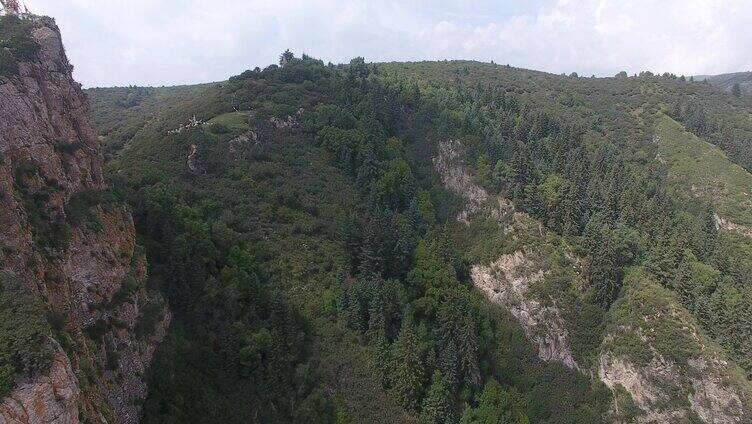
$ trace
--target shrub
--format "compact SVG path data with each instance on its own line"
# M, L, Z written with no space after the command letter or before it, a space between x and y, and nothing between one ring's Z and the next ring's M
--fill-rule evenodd
M143 282L138 280L132 276L128 274L124 279L119 290L114 294L107 309L114 308L122 304L128 300L131 296L143 286Z
M20 19L15 16L4 16L0 18L0 75L5 76L15 75L18 72L17 61L31 60L39 49L39 45L29 36L33 24L31 21Z
M20 282L4 274L0 274L0 398L8 394L12 388L15 376L24 376L31 377L48 369L51 357L51 352L45 341L52 331L44 318L45 314L42 307Z
M90 326L85 328L84 330L87 336L91 339L97 341L101 340L105 334L109 331L111 326L108 322L103 319L100 319Z
M36 163L29 161L22 161L17 164L14 173L15 179L17 184L21 184L24 178L38 173L39 167Z
M15 59L9 49L5 48L0 48L0 76L7 76L14 75L18 73L18 67Z
M66 155L72 155L83 147L83 143L78 140L71 140L59 139L53 146L56 152Z
M110 207L118 203L117 197L113 191L109 190L93 189L79 191L73 195L66 206L66 214L70 223L77 227L81 227L91 229L97 231L101 228L101 224L93 208L97 206L102 206L110 210Z
M136 336L142 340L151 337L156 327L157 323L161 320L164 310L162 302L155 300L151 300L143 306L139 320L135 327Z

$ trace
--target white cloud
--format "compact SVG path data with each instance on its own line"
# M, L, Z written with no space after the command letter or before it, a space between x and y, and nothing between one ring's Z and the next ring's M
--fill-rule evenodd
M57 17L68 51L77 70L76 77L86 85L163 84L194 83L224 79L245 69L275 62L279 53L288 47L297 53L304 52L331 62L344 62L357 55L371 61L439 59L477 59L554 72L607 75L623 70L633 73L645 70L683 74L718 73L752 69L752 3L747 0L564 0L510 1L506 2L457 0L368 1L240 0L26 0L31 10Z

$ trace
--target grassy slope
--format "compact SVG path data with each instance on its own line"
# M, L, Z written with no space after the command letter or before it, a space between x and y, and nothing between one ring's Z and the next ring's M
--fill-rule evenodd
M752 174L730 161L720 149L687 132L680 124L665 115L661 115L656 123L656 139L661 157L666 161L668 168L668 181L675 196L685 202L709 204L714 212L730 222L748 227L752 226ZM719 233L721 242L727 252L724 256L739 279L748 282L752 266L752 239L734 231L722 229ZM749 293L750 288L748 283L738 288Z
M85 91L90 104L95 127L103 143L106 158L110 158L149 124L158 124L160 120L182 112L194 113L197 109L186 107L202 99L213 98L221 87L221 83L204 84L168 87L130 87L90 88Z
M212 118L207 121L208 124L218 124L223 125L232 130L243 130L248 129L248 120L251 114L247 111L237 111L235 112L229 112Z
M656 123L656 134L661 157L666 161L669 168L669 181L677 197L691 203L698 201L709 204L716 213L731 223L752 227L752 174L730 161L718 147L708 143L688 132L679 123L662 114ZM747 270L752 270L752 239L732 231L722 230L721 236L739 258L738 268L742 274Z
M665 115L661 115L656 122L656 134L660 154L667 162L669 169L669 181L678 194L682 197L698 198L711 204L718 214L735 223L752 227L752 175L739 166L729 161L725 154L717 147L702 140L685 130L681 125Z

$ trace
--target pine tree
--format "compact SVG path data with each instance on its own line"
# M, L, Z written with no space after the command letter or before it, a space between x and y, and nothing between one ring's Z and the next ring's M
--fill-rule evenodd
M399 335L392 347L393 349L390 382L397 401L405 408L416 409L420 403L424 378L424 370L418 337L410 318L406 317L403 321Z
M280 56L279 61L279 65L282 67L286 66L290 61L294 59L294 56L292 52L288 49L286 49Z
M439 359L439 368L453 390L463 387L474 388L480 384L480 371L478 365L478 349L476 336L475 321L469 310L465 299L458 297L451 297L442 304L437 315L437 320L439 325L438 334L438 346L440 350Z
M423 235L427 229L427 224L424 219L420 206L419 202L418 197L413 197L406 213L407 220L412 230L412 233L419 236Z
M444 377L447 381L452 389L455 390L460 386L460 367L458 350L454 336L449 336L441 341L441 349L438 360L438 367L443 373Z
M621 288L622 280L622 264L619 259L619 253L616 248L616 241L612 229L605 222L601 214L597 214L590 219L583 234L583 245L589 253L588 266L586 273L586 277L589 284L594 290L595 300L604 307L608 307L617 297Z
M350 269L354 271L358 268L360 257L359 259L360 247L362 240L362 228L361 221L356 213L351 213L339 228L338 235L350 259Z
M709 260L713 254L716 248L718 235L714 213L710 207L708 207L705 212L703 226L702 238L698 250L698 256L700 260L705 261Z
M479 399L477 407L473 408L469 408L463 413L461 424L529 424L529 419L521 411L514 398L502 388L500 384L494 380L490 380L484 387Z
M478 349L475 326L475 321L471 315L466 314L463 320L460 335L461 367L464 382L465 386L474 388L479 386L481 381L480 372L478 365Z
M374 358L382 386L386 387L388 383L388 374L390 362L389 342L386 337L386 324L383 303L383 298L380 296L375 296L372 301L369 311L369 321L367 334L369 344L372 348L374 352Z
M672 277L678 263L677 256L674 244L675 237L667 229L660 233L654 243L653 247L648 253L645 263L647 269L664 285L668 285Z
M381 276L383 265L383 258L381 246L381 237L378 218L371 216L376 219L369 220L364 233L358 258L359 258L358 275L365 277L376 277Z
M434 424L453 423L451 392L448 383L440 371L435 371L432 377L431 385L423 402L419 422L422 424Z
M394 213L390 224L391 244L388 248L388 257L384 265L386 277L403 278L409 270L411 264L413 251L416 243L417 237L413 232L413 228L409 225L408 220L399 213Z
M590 284L595 290L595 298L598 303L607 308L616 298L621 288L621 280L617 266L613 258L614 254L610 251L596 253L591 259L587 273L587 278Z
M374 143L368 143L361 151L359 159L360 164L357 169L356 184L360 190L367 191L371 183L377 178L379 173L377 155L374 149Z
M694 290L690 277L689 259L685 257L680 263L674 276L672 283L672 288L676 291L680 301L688 310L693 311L694 309Z

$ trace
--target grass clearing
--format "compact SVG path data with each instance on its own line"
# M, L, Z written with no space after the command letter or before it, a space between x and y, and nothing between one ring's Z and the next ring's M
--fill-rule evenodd
M731 162L720 148L706 142L685 130L683 126L667 116L663 115L657 118L655 132L661 157L665 160L669 168L669 183L679 197L687 199L699 199L710 203L719 215L737 224L752 226L752 175L739 166Z
M251 115L251 111L235 111L216 116L207 122L209 124L218 124L223 125L231 130L236 130L240 131L249 129L249 119Z

